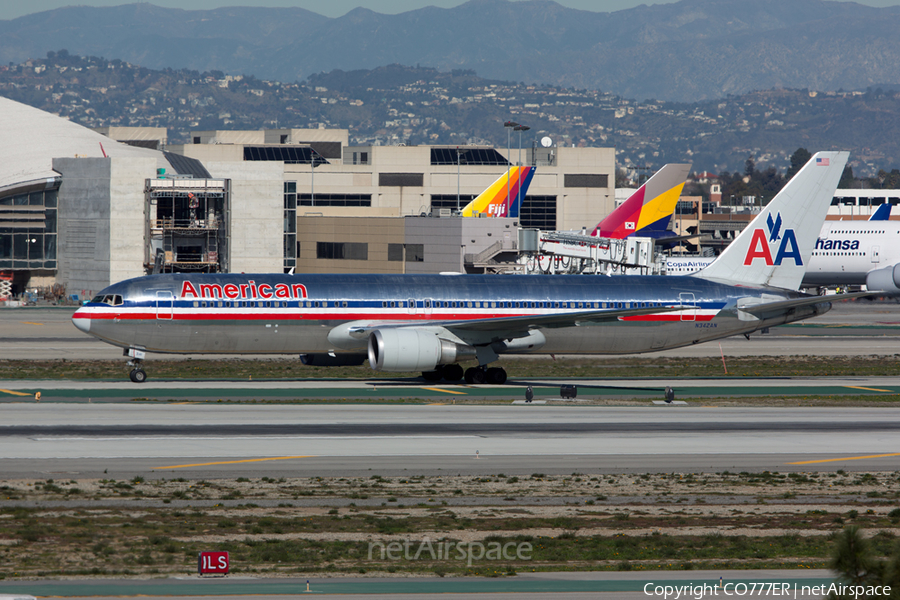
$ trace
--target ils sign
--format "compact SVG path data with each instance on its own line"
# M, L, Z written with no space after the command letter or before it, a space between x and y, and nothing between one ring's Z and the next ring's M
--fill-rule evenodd
M229 573L229 556L228 552L201 552L198 556L198 570L200 575L211 574L225 575Z

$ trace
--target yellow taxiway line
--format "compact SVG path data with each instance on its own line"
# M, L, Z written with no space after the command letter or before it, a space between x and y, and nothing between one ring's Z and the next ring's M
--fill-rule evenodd
M442 392L450 394L463 395L467 395L466 392L462 392L449 390L438 388L424 387L420 389L432 391Z
M206 466L222 465L246 463L281 460L285 460L316 457L314 455L304 455L300 456L294 456L274 457L264 458L214 462L179 465L154 467L151 469L173 469Z
M5 393L17 396L32 396L32 394L30 393L26 393L9 390L4 389L0 389L0 393Z
M895 457L900 456L900 453L894 453L890 454L886 454L874 455L829 459L805 461L797 462L785 463L791 465L799 465L823 463L845 461L858 460L876 458Z
M891 392L895 393L895 391L893 390L881 389L866 387L858 386L843 386L852 389L857 389L870 391L883 392Z
M22 324L38 325L40 326L44 325L43 323L35 322L24 322L23 320Z

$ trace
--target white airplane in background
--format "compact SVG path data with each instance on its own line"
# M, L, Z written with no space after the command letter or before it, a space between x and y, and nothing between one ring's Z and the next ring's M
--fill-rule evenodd
M506 353L617 354L647 352L681 347L814 317L832 308L829 299L797 292L848 156L846 152L820 152L813 157L714 262L691 277L621 276L605 277L522 275L245 274L166 274L146 276L112 284L72 316L76 328L123 349L132 359L131 381L146 381L141 364L146 353L288 354L329 357L344 364L361 364L367 357L373 370L393 372L421 371L424 379L501 384L508 378L503 368L487 366ZM464 370L458 362L473 361L476 365Z
M821 230L801 284L803 288L857 285L865 285L868 290L885 292L889 294L900 294L900 221L889 221L891 204L884 204L866 221L825 221ZM716 257L669 257L666 262L668 275L686 275L695 273L714 261Z

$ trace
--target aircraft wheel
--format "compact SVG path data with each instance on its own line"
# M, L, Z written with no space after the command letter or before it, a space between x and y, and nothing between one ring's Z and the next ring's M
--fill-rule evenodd
M492 384L499 385L505 383L507 379L507 375L504 369L495 367L487 369L486 374L486 379L487 383Z
M485 372L482 368L478 367L471 367L465 371L465 381L470 384L483 384L485 380Z
M422 377L427 381L439 381L442 379L443 375L442 369L439 366L436 370L430 371L422 372Z
M457 382L463 379L464 375L464 371L462 367L458 364L453 364L444 366L443 371L443 376L444 380L451 382Z
M142 383L146 381L147 375L144 370L140 369L133 369L130 373L130 378L132 382L138 383Z

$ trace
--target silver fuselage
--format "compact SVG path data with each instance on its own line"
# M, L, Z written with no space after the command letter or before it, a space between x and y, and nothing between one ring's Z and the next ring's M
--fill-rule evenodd
M828 302L789 309L760 319L737 310L738 301L755 298L768 303L804 296L798 292L727 285L695 277L663 276L572 276L255 274L187 275L151 275L115 284L102 291L98 297L119 297L112 304L92 302L79 309L72 319L79 328L113 345L153 352L235 354L299 354L333 352L365 352L366 339L361 339L358 348L336 346L329 338L330 331L349 322L373 325L439 327L459 322L501 320L506 317L535 316L660 306L679 310L601 322L581 321L565 327L536 327L547 340L537 351L544 353L593 354L639 353L680 347L812 317L831 308Z

